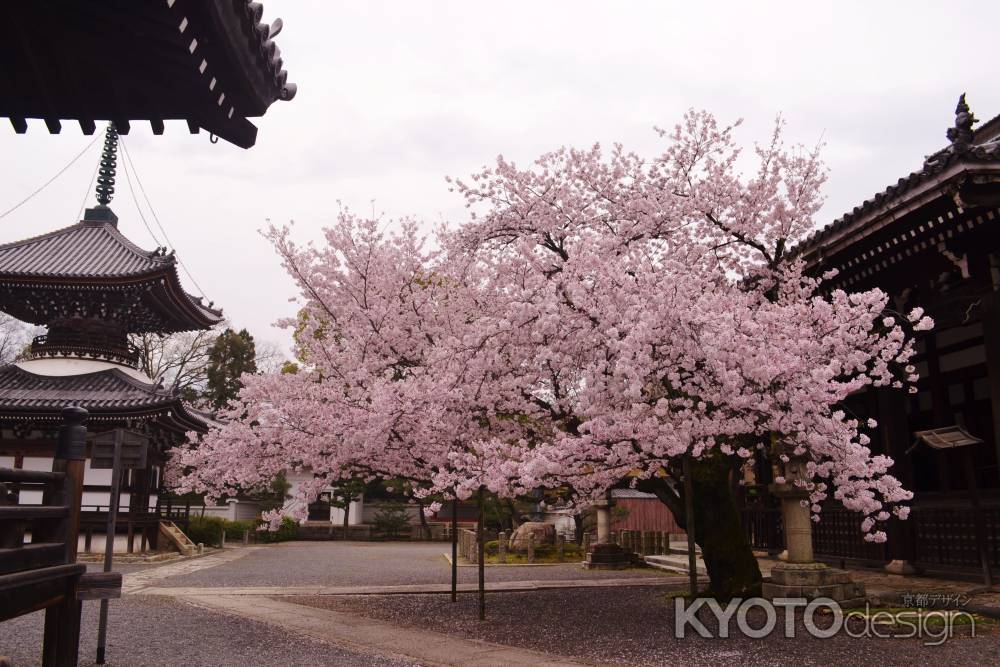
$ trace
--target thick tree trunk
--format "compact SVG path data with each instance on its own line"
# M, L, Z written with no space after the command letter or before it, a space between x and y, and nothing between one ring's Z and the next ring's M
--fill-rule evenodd
M707 592L713 597L722 600L738 597L752 597L760 594L762 576L756 559L743 531L729 480L731 465L725 460L707 460L692 463L694 490L695 540L701 551L710 582ZM687 529L682 486L672 487L664 477L641 481L639 489L654 493L668 506L680 527Z

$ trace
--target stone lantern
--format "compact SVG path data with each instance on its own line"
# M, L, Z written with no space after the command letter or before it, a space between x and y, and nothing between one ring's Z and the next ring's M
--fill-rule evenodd
M806 488L796 485L796 481L808 481L807 459L776 447L774 453L777 458L784 453L788 459L784 464L775 461L776 477L784 477L784 483L772 483L768 490L781 501L782 516L786 545L787 560L776 564L762 586L762 593L765 598L800 598L814 599L822 597L830 598L846 606L861 605L865 599L864 584L851 581L847 572L814 561L809 493Z

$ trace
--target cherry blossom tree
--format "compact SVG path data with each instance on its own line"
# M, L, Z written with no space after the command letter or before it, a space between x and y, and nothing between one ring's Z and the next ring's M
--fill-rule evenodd
M598 145L586 151L559 149L524 169L504 160L455 185L473 208L473 220L458 234L465 249L496 267L496 279L522 295L511 300L522 317L534 321L524 345L535 348L529 364L537 373L524 386L550 419L554 437L531 448L528 485L570 480L579 492L597 494L625 481L657 493L685 526L679 463L685 454L694 457L695 530L716 595L742 595L757 591L761 573L743 535L730 491L731 475L758 451L806 458L811 478L805 480L816 519L828 494L866 516L867 540L885 540L878 524L911 495L887 472L893 461L870 453L865 427L837 407L849 394L869 386L903 387L913 382L911 328L929 328L932 323L917 311L908 318L886 313L887 295L877 289L857 294L823 290L823 277L808 276L791 250L812 227L825 173L816 153L783 147L779 122L769 143L756 149L757 169L745 179L736 170L740 153L732 138L734 127L721 128L709 114L691 112L670 135L666 153L650 161L615 146L607 158Z
M542 486L569 489L581 504L603 496L612 486L628 484L656 492L685 526L680 461L693 459L695 530L716 596L744 595L758 590L761 575L741 529L730 489L734 473L758 453L806 460L809 478L796 481L808 489L816 518L829 494L863 516L868 540L885 540L880 524L894 512L905 518L908 494L888 471L893 461L868 449L867 428L838 407L850 393L872 386L904 388L915 382L911 330L932 326L918 311L905 316L887 311L887 296L878 290L852 294L824 287L824 276L809 275L793 250L813 226L825 173L816 153L783 146L779 122L769 143L756 148L751 175L743 177L733 127L720 127L709 114L692 112L670 133L664 154L649 161L620 147L556 150L523 169L504 159L454 185L470 205L470 219L455 229L438 233L429 251L411 220L386 233L382 223L343 212L318 246L296 246L287 227L267 232L298 288L300 316L284 324L295 329L300 373L246 378L243 391L224 417L228 422L177 457L181 488L216 495L263 484L284 469L309 468L316 477L301 493L312 497L328 484L358 476L402 477L421 493L464 498L483 488L508 498Z
M324 247L296 246L288 229L269 229L268 236L301 290L299 317L282 323L294 329L301 369L297 373L245 377L240 399L221 415L226 424L177 456L174 467L187 472L180 485L216 497L263 486L280 471L309 469L314 480L299 489L304 501L312 500L325 486L357 478L397 478L407 480L418 498L435 493L451 498L467 498L482 487L501 494L511 494L518 471L516 463L494 466L505 443L504 431L514 432L496 412L512 410L491 401L514 392L497 388L505 376L498 359L483 359L481 351L502 355L502 346L485 346L482 337L495 335L496 325L478 330L470 325L491 309L483 281L472 275L475 265L455 265L465 273L448 274L440 252L425 250L415 224L404 221L396 232L383 232L381 223L342 212L336 225L326 231Z

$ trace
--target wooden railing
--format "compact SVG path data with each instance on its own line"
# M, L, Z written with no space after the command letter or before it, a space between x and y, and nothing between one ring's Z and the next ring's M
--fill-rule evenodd
M43 667L75 667L78 663L78 652L81 600L120 596L121 576L116 573L86 574L86 567L76 562L85 453L84 443L86 411L78 408L69 408L63 411L64 421L51 472L0 468L0 622L45 608L45 623L42 654ZM42 491L43 505L19 505L20 493L25 490Z
M741 521L750 546L755 550L777 553L785 549L783 527L779 508L757 507L748 507L740 511Z

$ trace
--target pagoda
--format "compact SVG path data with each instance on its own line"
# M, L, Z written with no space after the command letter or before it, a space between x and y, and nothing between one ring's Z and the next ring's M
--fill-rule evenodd
M186 440L188 432L206 432L212 417L197 410L140 369L139 353L129 341L129 334L150 333L162 334L208 328L222 321L222 312L182 289L177 270L177 257L163 248L143 250L119 232L117 215L108 207L113 195L118 136L113 123L107 130L97 187L97 206L88 209L79 223L35 237L0 246L0 310L24 321L47 329L33 340L19 361L0 367L0 465L46 470L50 467L62 407L76 405L89 410L88 430L95 434L121 427L148 437L146 469L132 471L124 483L122 504L130 509L127 523L155 546L159 519L157 498L169 449ZM91 470L88 461L83 506L97 506L90 518L96 525L107 508L110 490L110 470Z

